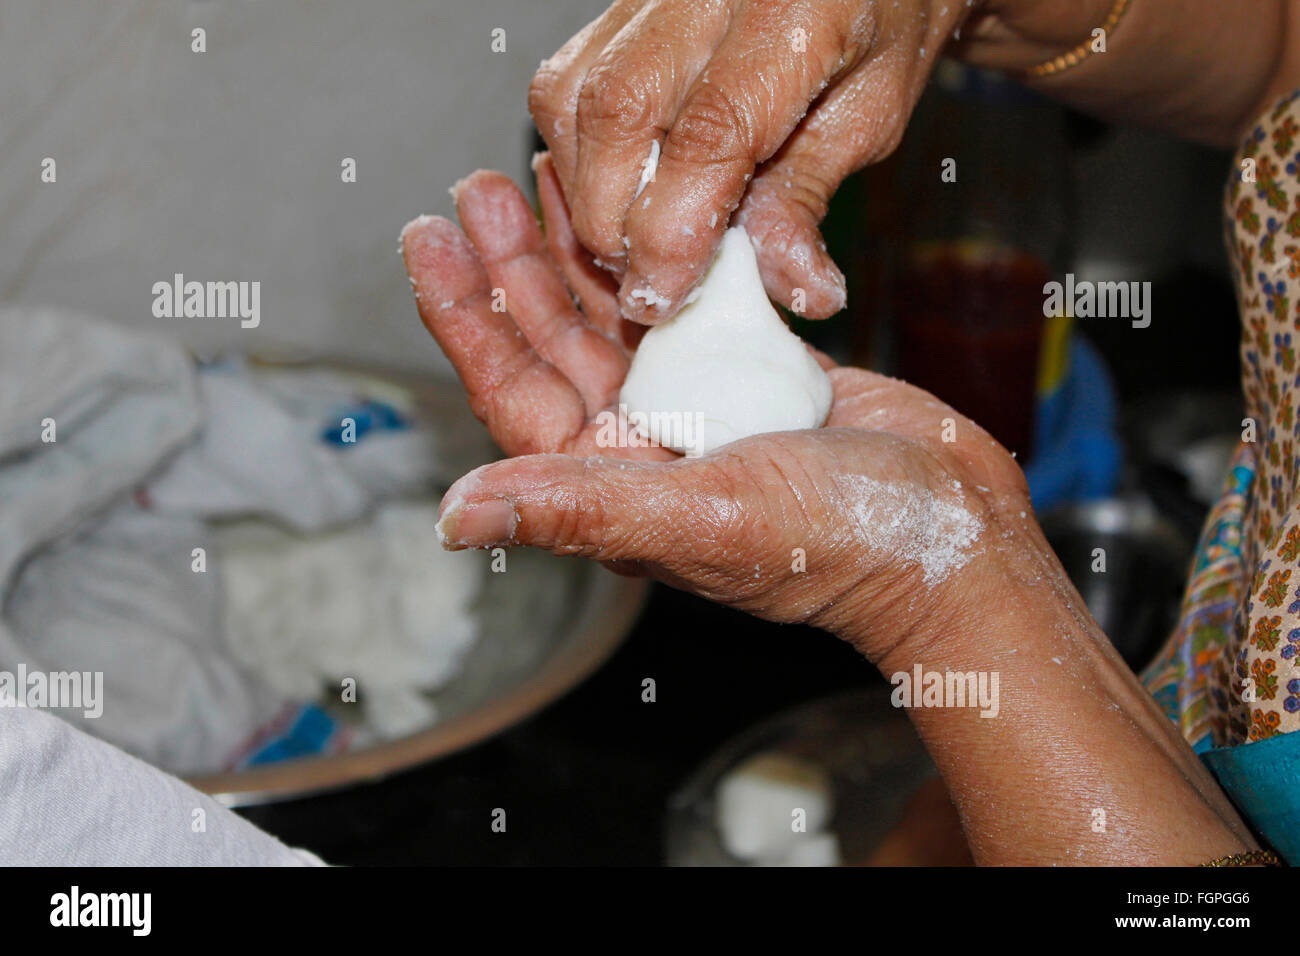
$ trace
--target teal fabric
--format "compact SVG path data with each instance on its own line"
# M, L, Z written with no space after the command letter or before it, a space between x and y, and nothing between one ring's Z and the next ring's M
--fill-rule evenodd
M1201 758L1254 830L1268 845L1291 865L1300 865L1300 732L1281 735L1239 746L1214 749L1202 754Z

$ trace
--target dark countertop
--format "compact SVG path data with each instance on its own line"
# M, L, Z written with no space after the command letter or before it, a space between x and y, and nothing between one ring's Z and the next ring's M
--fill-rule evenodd
M881 680L874 667L840 640L812 628L771 624L657 585L642 617L624 645L605 666L574 691L533 718L470 750L376 783L333 794L240 811L246 818L292 845L306 847L333 864L552 865L655 865L663 862L663 822L668 797L700 763L731 736L781 710L828 693ZM648 676L656 680L657 702L641 702L641 681ZM492 833L491 816L497 806L506 809L506 833Z

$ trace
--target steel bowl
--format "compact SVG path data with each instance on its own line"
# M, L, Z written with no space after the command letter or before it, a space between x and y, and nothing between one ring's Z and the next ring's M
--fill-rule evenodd
M1041 519L1043 531L1095 619L1131 668L1139 670L1147 664L1175 627L1192 552L1190 541L1149 503L1142 499L1102 499L1053 510ZM1104 553L1104 570L1098 570L1098 550Z
M375 780L470 747L532 715L576 686L609 658L638 618L649 590L645 580L617 576L594 563L523 549L509 551L507 574L493 573L484 560L482 586L472 610L481 624L479 638L463 660L461 672L447 686L429 695L438 713L437 722L421 731L333 756L301 758L234 771L190 776L187 782L231 806L246 806L307 796ZM293 363L262 359L260 363L277 367L324 365L400 390L438 430L439 452L454 477L496 455L484 429L471 416L460 385L450 380L341 362ZM318 701L344 723L355 719L338 701Z

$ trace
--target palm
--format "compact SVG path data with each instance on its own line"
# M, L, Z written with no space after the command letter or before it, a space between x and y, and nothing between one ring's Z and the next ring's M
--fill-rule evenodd
M459 372L476 415L487 424L495 440L510 456L545 451L580 455L597 453L598 413L614 409L639 330L619 316L612 279L597 267L572 236L563 199L547 158L538 163L538 185L548 229L545 238L520 190L503 174L479 171L457 188L457 205L464 232L443 218L422 218L403 232L403 251L422 319ZM607 454L664 461L673 454L658 448L598 449Z

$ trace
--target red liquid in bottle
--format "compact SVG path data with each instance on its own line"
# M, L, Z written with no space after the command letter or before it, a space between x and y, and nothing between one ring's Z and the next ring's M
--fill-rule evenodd
M920 245L899 276L895 305L899 376L931 392L989 431L998 441L1024 459L1032 450L1035 397L1043 323L1044 284L1049 281L1048 268L1036 257L1014 249L971 242L945 242Z

